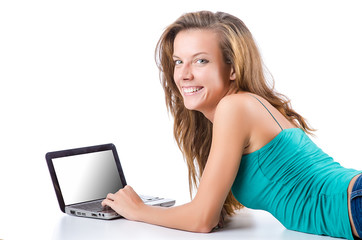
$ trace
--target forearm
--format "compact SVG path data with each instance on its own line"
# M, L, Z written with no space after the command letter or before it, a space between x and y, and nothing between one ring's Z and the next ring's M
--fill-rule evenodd
M197 196L189 203L179 206L167 208L163 207L158 207L145 205L140 198L130 186L127 185L114 194L110 193L102 203L103 206L108 205L119 214L124 217L131 220L139 221L171 228L196 232L210 232L218 223L222 205L216 201L212 201L211 199L206 200L203 198L198 198Z
M203 207L199 207L191 202L187 204L179 206L167 208L161 207L157 207L145 205L141 208L136 219L136 220L148 223L162 226L177 229L195 232L210 232L218 223L219 217L210 215L207 211L203 211Z

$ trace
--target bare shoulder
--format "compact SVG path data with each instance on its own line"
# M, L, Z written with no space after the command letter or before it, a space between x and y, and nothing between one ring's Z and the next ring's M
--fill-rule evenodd
M253 107L254 103L253 102L252 96L244 93L236 94L229 95L223 98L219 103L216 109L214 119L214 125L218 126L221 125L226 125L231 127L235 130L239 130L245 132L250 131L254 119L253 115L253 111L255 111Z
M239 120L243 119L245 121L251 121L254 114L252 113L255 112L255 101L254 97L249 94L243 93L236 93L238 94L233 94L226 96L221 100L217 106L215 114L215 118L221 115L224 117L229 116L227 117L231 117L238 118Z

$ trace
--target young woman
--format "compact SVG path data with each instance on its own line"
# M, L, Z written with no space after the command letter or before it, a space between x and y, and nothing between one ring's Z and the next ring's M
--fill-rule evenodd
M153 207L145 205L131 187L127 186L114 194L109 194L102 204L109 206L128 219L196 232L210 232L220 221L225 214L230 215L244 205L250 208L268 210L288 229L351 239L355 236L362 236L361 204L362 178L359 171L344 168L323 152L311 141L307 134L313 131L304 118L293 110L285 97L277 93L266 82L261 58L250 32L241 20L229 14L202 11L183 15L165 30L158 43L156 50L156 56L166 97L166 104L174 119L174 136L187 162L189 171L190 189L195 185L199 188L193 200L186 204L170 208Z

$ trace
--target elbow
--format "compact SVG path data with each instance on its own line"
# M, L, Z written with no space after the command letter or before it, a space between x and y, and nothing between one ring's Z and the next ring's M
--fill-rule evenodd
M195 231L195 232L202 233L210 233L213 229L214 227L209 226L211 225L201 225L199 226L198 226L196 230Z
M205 219L199 220L195 227L194 231L200 233L208 233L212 232L213 229L217 226L218 222L210 219L206 218Z
M196 202L197 198L196 198L191 202L190 206L192 206L191 211L193 214L189 215L188 221L191 226L190 230L193 232L202 233L208 233L212 232L214 228L218 225L220 218L220 210L216 207L205 204L203 202L197 201Z

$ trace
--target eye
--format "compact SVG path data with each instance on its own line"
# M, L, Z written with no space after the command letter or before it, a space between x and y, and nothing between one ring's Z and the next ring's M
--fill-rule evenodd
M175 65L178 65L182 63L182 61L180 60L174 60Z
M198 59L196 62L196 63L205 64L209 62L208 60L204 59Z

